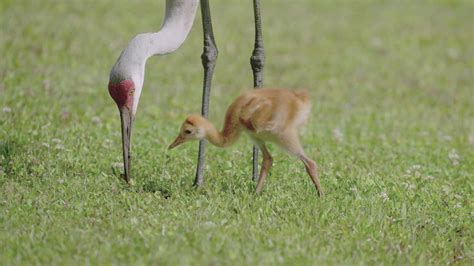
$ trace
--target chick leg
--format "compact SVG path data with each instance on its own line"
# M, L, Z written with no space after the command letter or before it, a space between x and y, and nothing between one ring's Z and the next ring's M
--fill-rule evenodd
M324 192L320 183L318 169L317 164L303 153L303 154L300 155L300 158L303 162L305 166L306 170L308 174L311 178L318 192L319 197L323 198L324 196Z
M261 144L263 145L259 145L263 155L262 165L256 191L257 194L260 194L263 188L263 186L265 182L266 177L273 163L273 159L268 150L265 144Z
M322 187L320 183L317 165L313 160L306 156L302 147L300 143L297 131L290 131L282 135L280 141L279 145L284 149L293 154L301 160L304 164L307 172L314 184L318 192L319 197L324 197L324 193Z

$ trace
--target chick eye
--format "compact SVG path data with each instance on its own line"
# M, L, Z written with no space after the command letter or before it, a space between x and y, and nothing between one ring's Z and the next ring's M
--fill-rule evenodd
M185 134L191 134L192 131L187 129L187 130L184 131Z

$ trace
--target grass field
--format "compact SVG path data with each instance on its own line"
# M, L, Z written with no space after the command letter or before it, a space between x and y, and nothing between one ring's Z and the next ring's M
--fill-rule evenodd
M275 163L262 195L254 195L255 184L251 179L251 142L245 137L230 149L209 148L208 153L205 185L198 189L192 188L198 143L184 145L177 150L167 151L185 115L200 112L202 85L202 32L199 13L187 42L175 54L149 59L145 84L135 124L133 170L136 183L132 188L124 184L113 170L121 160L119 113L107 90L109 70L128 41L137 33L158 30L163 14L163 1L8 1L0 1L0 211L0 257L2 265L56 264L249 265L346 265L473 264L474 108L474 1L319 1L263 1L264 38L266 51L265 84L269 86L311 89L313 104L312 118L302 137L307 154L318 162L327 198L320 200L301 163L272 147ZM253 18L251 1L211 1L216 39L220 51L212 91L210 119L222 126L223 114L233 98L253 85L249 59L253 46Z

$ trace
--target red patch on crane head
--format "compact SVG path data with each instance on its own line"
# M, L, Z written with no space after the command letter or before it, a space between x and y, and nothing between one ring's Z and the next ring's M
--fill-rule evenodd
M134 82L131 80L124 80L117 84L110 82L108 86L109 91L110 95L114 100L119 108L126 107L131 110L133 105L134 96L135 88Z

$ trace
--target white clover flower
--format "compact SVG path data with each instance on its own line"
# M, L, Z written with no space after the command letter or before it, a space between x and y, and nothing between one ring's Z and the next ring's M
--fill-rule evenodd
M111 146L112 144L112 140L108 139L105 139L103 145L103 146L107 148Z
M413 165L408 168L405 173L407 174L405 175L410 175L410 176L412 175L416 177L420 177L421 175L422 166L417 164L418 165Z
M453 59L453 60L458 58L459 56L459 51L455 48L448 48L447 51L448 56L452 59Z
M8 113L10 113L12 110L10 107L6 106L3 108L3 112Z
M207 228L211 228L216 227L216 224L214 222L210 221L205 221L207 222L203 223L203 226Z
M93 118L91 119L93 123L98 124L102 123L101 122L101 118L97 116L93 116L95 117L91 117Z
M403 187L404 186L406 190L414 190L416 187L417 186L411 183L405 182L407 183L403 183Z
M381 192L379 196L381 197L383 202L385 202L389 200L388 194L385 192Z
M344 139L344 135L341 129L339 128L335 128L333 131L333 135L336 141L338 142L342 142Z
M451 194L452 189L451 189L450 185L443 185L442 187L442 191L446 194L448 195Z
M425 177L425 180L433 180L437 177L431 176L433 175L429 175Z
M438 138L443 141L450 142L453 140L453 137L450 135L442 131L438 131L437 134Z
M457 151L456 149L453 149L449 152L448 157L451 161L452 165L456 166L460 164L460 156Z
M65 148L63 144L57 144L55 147L55 149L60 150L64 150Z
M473 132L469 134L468 138L469 144L474 145L474 132Z
M377 48L381 48L383 47L383 43L381 39L380 38L376 36L377 37L373 37L371 40L371 42L370 42L372 47Z
M132 217L130 220L130 221L132 225L136 225L140 222L139 221L137 217Z
M124 164L121 162L114 162L116 163L112 163L111 167L114 168L123 168Z

